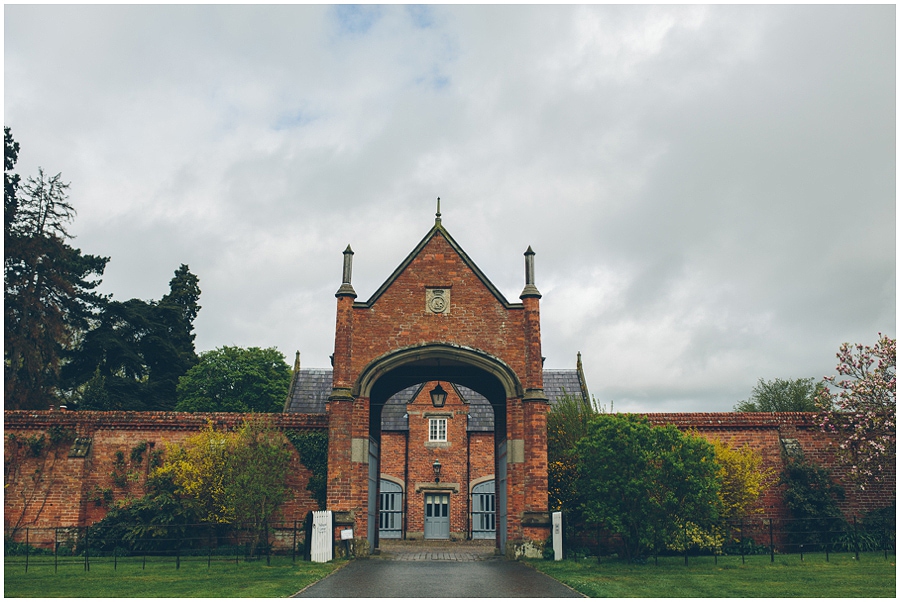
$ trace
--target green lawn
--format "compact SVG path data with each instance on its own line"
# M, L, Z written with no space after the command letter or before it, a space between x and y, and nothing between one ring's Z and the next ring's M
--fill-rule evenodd
M60 563L58 572L54 573L53 557L33 557L25 573L24 556L5 560L4 597L278 597L287 597L344 565L347 561L335 561L325 564L301 562L292 562L290 558L273 557L268 567L265 560L235 564L234 559L213 559L209 569L206 557L182 558L180 569L176 569L174 558L147 558L146 568L142 570L142 557L119 559L115 571L112 557L91 559L89 572L85 572L83 564L69 560L66 564Z
M856 561L851 554L832 554L828 563L824 554L806 554L802 563L799 556L776 556L773 564L768 556L748 556L743 566L740 557L719 557L717 566L712 557L691 557L686 568L683 557L660 557L658 567L651 560L645 565L630 565L620 561L603 559L599 565L595 558L580 561L566 560L558 562L538 560L528 562L536 569L591 597L892 597L896 595L895 556L889 555L886 561L883 556L869 552Z

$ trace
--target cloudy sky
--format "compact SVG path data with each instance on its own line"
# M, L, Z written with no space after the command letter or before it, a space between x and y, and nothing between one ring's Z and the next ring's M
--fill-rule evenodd
M4 120L22 146L17 173L62 172L78 214L72 229L83 252L111 256L102 289L118 298L160 299L175 269L184 262L200 277L202 310L196 322L198 352L224 345L278 347L290 360L298 349L305 367L327 367L333 347L334 310L344 248L351 243L355 253L353 284L361 300L369 297L432 226L436 197L442 197L443 224L509 300L517 301L523 286L523 253L530 244L536 252L536 284L541 291L543 348L547 368L573 367L579 350L594 397L623 411L725 411L748 396L756 380L832 375L840 342L874 343L879 332L896 336L896 23L894 6L547 7L543 6L5 6L4 10Z

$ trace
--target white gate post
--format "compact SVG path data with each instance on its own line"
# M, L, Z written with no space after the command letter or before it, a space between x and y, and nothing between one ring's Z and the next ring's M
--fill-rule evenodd
M554 553L554 560L557 561L562 560L563 556L563 544L562 521L562 512L552 512L552 530L553 528L552 538Z

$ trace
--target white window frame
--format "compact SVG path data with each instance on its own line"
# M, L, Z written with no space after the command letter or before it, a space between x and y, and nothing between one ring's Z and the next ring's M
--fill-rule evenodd
M447 418L429 418L428 439L429 442L447 442Z

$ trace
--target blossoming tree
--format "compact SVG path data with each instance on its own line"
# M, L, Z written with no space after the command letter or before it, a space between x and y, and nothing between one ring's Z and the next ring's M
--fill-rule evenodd
M837 355L838 363L836 370L843 379L838 380L838 376L824 377L829 386L817 396L821 429L838 435L839 441L839 459L848 466L850 476L862 489L883 481L887 476L895 473L896 457L896 340L879 333L879 341L873 346L842 344Z

